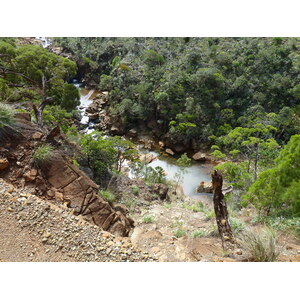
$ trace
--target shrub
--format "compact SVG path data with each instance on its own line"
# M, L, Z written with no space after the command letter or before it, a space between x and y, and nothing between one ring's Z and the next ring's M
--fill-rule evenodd
M6 104L2 103L0 103L0 128L1 128L5 126L12 126L14 123L14 116L15 110L10 106Z
M203 212L205 216L206 220L210 220L214 218L215 218L215 212L212 210L204 210Z
M214 159L223 159L227 156L226 155L222 153L222 152L218 150L214 150L211 154L212 155Z
M212 223L209 228L207 232L207 234L208 236L219 237L219 234L217 226L215 223Z
M256 262L271 262L276 261L277 257L278 257L279 253L276 249L276 235L275 231L270 229L266 229L260 232L248 229L249 230L245 230L241 239L242 246L248 251L251 256L250 259Z
M197 230L193 232L192 235L193 238L202 237L203 237L207 235L207 232L202 230Z
M45 144L38 147L34 152L32 156L32 161L34 165L41 168L46 166L52 162L56 155L54 147L50 146L52 145Z
M136 202L137 204L136 199L127 199L124 204L126 204L124 205L130 209L133 208L136 204Z
M184 230L180 229L179 229L175 232L175 236L178 238L180 238L186 235L186 232Z
M201 202L197 202L197 203L190 205L189 205L185 203L182 204L182 207L186 209L191 210L194 212L203 212L204 210L204 204Z
M216 145L212 145L211 148L211 150L220 150L220 147Z
M144 218L143 216L142 222L147 224L152 223L153 223L154 220L152 216L145 216Z
M134 184L131 188L133 194L136 196L139 194L139 187L135 185Z
M231 228L234 233L238 233L244 230L245 228L245 224L243 222L236 218L230 218L229 221Z
M100 190L99 193L106 201L110 203L114 203L116 200L116 196L111 191L106 189L107 190Z

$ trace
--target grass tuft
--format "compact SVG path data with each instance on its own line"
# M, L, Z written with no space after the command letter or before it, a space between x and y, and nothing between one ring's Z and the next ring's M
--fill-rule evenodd
M276 261L277 257L279 256L279 252L276 246L277 239L275 230L269 228L261 231L246 229L241 237L241 242L243 247L248 251L250 255L250 259L256 262L272 262Z
M54 147L53 147L50 145L45 144L38 147L34 152L32 156L32 161L34 165L41 168L46 166L52 162L56 155Z
M155 222L154 221L154 220L152 216L144 216L142 220L142 222L147 224Z

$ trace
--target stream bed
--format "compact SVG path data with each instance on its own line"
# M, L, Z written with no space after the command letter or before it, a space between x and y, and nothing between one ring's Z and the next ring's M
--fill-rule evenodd
M185 196L195 199L211 198L213 196L211 194L203 193L197 193L196 189L198 185L201 181L211 181L211 175L212 165L205 163L199 163L192 160L192 165L186 168L181 185ZM158 166L163 168L165 171L167 180L175 180L175 174L178 172L179 168L176 164L176 159L172 157L167 157L163 156L157 151L150 151L143 148L142 145L136 145L139 151L144 154L149 153L157 158L147 165L154 168ZM94 90L89 90L82 88L80 88L80 84L76 83L74 85L79 89L80 93L80 104L79 108L82 114L81 123L86 125L89 124L89 119L85 112L86 108L94 101L92 99L97 92ZM89 126L84 132L89 133L94 130Z

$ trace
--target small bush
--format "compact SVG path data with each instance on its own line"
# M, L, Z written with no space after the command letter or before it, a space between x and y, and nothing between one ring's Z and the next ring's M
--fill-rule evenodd
M163 206L168 209L172 207L172 203L164 203Z
M51 163L55 157L56 153L55 155L54 147L50 146L52 145L42 145L37 148L34 152L32 156L32 161L35 166L40 167L44 167Z
M205 216L206 221L207 220L210 220L214 218L215 218L215 212L212 210L204 210L203 212Z
M236 218L230 218L229 221L231 228L234 233L238 233L244 230L245 228L245 224L243 222Z
M136 199L127 199L124 204L125 204L125 206L129 209L133 208L136 204L137 203Z
M184 230L180 229L179 229L175 232L175 236L178 238L180 238L186 235L186 232Z
M203 237L207 235L207 232L202 230L197 230L192 233L192 238Z
M218 150L214 150L211 154L212 155L214 159L222 159L226 158L226 155L222 153L222 152Z
M276 261L277 257L278 257L279 253L276 249L276 234L274 230L268 229L264 230L260 232L249 229L245 231L241 237L241 241L244 248L248 251L251 256L250 259L256 262L271 262Z
M110 203L114 203L116 200L116 196L109 190L102 190L100 191L99 192L99 193L106 201Z
M189 205L184 203L183 202L182 207L186 209L191 210L194 212L203 212L204 210L204 204L202 202L198 202L195 204Z
M219 233L218 230L217 225L213 223L214 224L211 224L207 232L207 236L219 237Z
M144 218L143 216L142 222L147 224L152 223L153 223L154 220L152 216L145 216Z
M169 225L170 228L181 227L183 226L183 222L181 221L176 221L172 223Z
M5 126L11 126L13 125L15 121L14 120L14 116L15 110L10 106L6 104L2 103L0 103L0 128L1 128Z
M139 187L135 185L134 184L131 188L133 194L136 196L139 194Z

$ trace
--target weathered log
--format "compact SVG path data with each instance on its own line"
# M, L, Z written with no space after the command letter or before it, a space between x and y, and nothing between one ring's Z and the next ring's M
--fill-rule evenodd
M228 212L226 203L224 199L224 195L222 192L223 179L221 173L215 170L212 176L213 196L214 208L218 230L222 241L222 245L223 249L227 248L231 248L234 243L234 240L230 224L228 220Z

